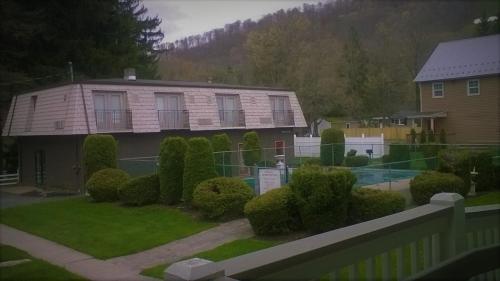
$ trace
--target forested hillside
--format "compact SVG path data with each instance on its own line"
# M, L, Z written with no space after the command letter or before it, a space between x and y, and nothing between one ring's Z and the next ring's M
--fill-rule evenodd
M317 5L304 5L300 8L269 14L256 22L249 20L227 24L224 28L213 30L204 34L191 36L168 45L168 52L160 58L159 69L161 77L168 80L188 80L289 87L296 91L299 97L308 122L322 116L334 116L345 115L357 118L376 115L388 115L400 109L417 109L418 90L412 80L438 42L469 37L498 31L498 25L486 28L473 25L473 20L480 17L498 15L500 1L374 1L338 0Z

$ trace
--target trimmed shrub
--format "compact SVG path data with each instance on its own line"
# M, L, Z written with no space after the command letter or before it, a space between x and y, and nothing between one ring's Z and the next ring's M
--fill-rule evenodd
M446 134L445 130L443 129L441 129L440 132L439 137L439 141L441 144L445 144L447 143Z
M231 154L230 152L232 143L230 137L225 133L219 134L212 136L211 142L214 153L215 163L217 174L221 176L231 177L232 172L231 165Z
M201 137L194 138L191 138L188 142L188 146L185 157L183 179L183 194L182 196L185 202L190 203L192 199L194 189L203 181L217 177L215 169L213 151L208 139Z
M421 151L424 158L433 158L431 159L425 159L426 164L428 169L432 169L433 170L437 168L437 162L438 162L437 158L440 150L444 148L442 145L435 143L430 143L430 142L422 146L421 144L419 147L420 151Z
M168 137L163 140L160 146L159 165L158 171L160 187L160 202L166 204L173 204L177 203L181 200L183 191L184 160L187 148L187 143L183 137Z
M112 135L103 135L98 134L94 135L88 135L85 139L83 145L83 162L86 180L90 179L93 174L98 171L107 168L117 168L117 143Z
M324 171L318 166L304 166L294 171L291 178L290 187L297 199L301 219L307 229L315 233L331 230L343 226L346 222L348 215L348 209L352 187L356 181L356 177L348 170L336 170Z
M121 170L117 169L110 168L106 168L98 171L93 174L86 184L86 188L91 197L97 202L112 202L118 200L118 190L129 181L130 177L127 173Z
M308 158L310 159L306 159L303 163L303 165L319 165L317 166L321 165L321 159L319 158Z
M405 199L399 192L378 190L367 188L361 188L352 193L349 215L351 223L358 223L382 217L405 210Z
M452 149L447 149L441 151L438 155L438 171L443 172L452 173L460 177L464 182L467 187L470 187L470 172L475 168L478 173L476 180L476 190L479 191L490 190L496 187L498 187L495 182L495 170L493 162L493 153L489 151L476 151Z
M347 156L345 159L345 166L350 167L357 167L364 166L368 165L369 159L369 157L364 155L359 155L357 156Z
M242 151L244 163L247 166L253 166L261 161L261 150L260 141L257 132L253 131L252 132L248 132L243 135L243 153Z
M409 169L410 165L410 145L405 144L401 144L393 143L395 144L390 144L389 149L389 154L388 158L389 162L397 162L406 161L406 162L394 164L391 164L391 168L396 169Z
M154 174L153 175L143 176L132 179L118 189L118 194L120 201L127 205L140 206L154 203L158 201L159 197L159 192L160 186L159 179L158 175Z
M420 144L423 144L427 142L427 136L426 131L422 128L421 132L419 136L420 136L419 141Z
M415 144L416 143L416 139L417 135L415 130L413 127L410 131L410 142L411 144Z
M468 193L469 187L465 185L463 180L457 176L449 173L443 173L432 171L427 171L417 176L410 181L410 191L414 202L420 205L429 203L431 197L435 194L443 192L453 192L458 193L464 196Z
M242 216L245 204L253 197L253 191L244 181L239 178L218 177L204 181L197 186L193 194L193 205L201 210L205 216L211 219L228 219Z
M345 140L343 131L338 129L333 128L329 128L324 130L321 135L321 140L320 153L321 161L322 165L327 166L340 165L344 162L345 145L344 147Z
M346 155L347 157L351 156L355 156L357 152L356 150L352 149L349 151L348 151Z
M254 232L259 235L285 234L301 228L300 218L293 192L291 190L288 186L283 186L283 187L271 190L262 195L256 197L252 199L245 205L244 212L250 223Z

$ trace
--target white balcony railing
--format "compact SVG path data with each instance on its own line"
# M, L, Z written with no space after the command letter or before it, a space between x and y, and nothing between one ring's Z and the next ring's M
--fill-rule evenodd
M160 126L160 129L185 129L189 128L189 114L187 110L158 110L158 118Z
M221 124L221 127L244 127L245 125L245 115L243 110L219 110L219 116Z
M119 131L132 129L132 115L130 110L95 110L96 125L98 131Z

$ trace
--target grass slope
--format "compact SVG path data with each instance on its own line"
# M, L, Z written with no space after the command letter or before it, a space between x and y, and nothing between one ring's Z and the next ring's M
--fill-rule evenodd
M25 252L10 246L4 245L0 245L0 262L23 259L30 259L31 261L13 266L5 267L1 267L0 278L1 281L14 280L21 280L25 281L38 280L52 280L56 281L71 280L87 280L62 268L32 257Z
M486 205L495 204L500 204L500 191L493 191L495 192L491 192L475 197L470 197L465 199L465 206L469 207L472 206Z
M219 261L227 259L245 254L263 249L274 246L281 242L277 241L263 240L254 238L245 239L237 240L222 245L211 250L202 252L195 255L193 257L201 258L213 261ZM163 273L169 264L162 264L146 269L140 273L143 275L163 279Z
M141 251L191 235L214 226L214 223L202 222L179 210L159 205L153 205L142 207L124 207L116 203L93 203L84 198L77 198L52 202L36 204L5 209L0 211L0 222L16 228L48 239L101 259L129 254Z

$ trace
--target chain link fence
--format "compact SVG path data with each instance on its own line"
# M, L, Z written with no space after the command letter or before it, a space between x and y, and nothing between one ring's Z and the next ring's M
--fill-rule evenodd
M282 182L287 183L294 169L304 165L314 164L329 167L335 167L351 169L358 179L356 186L362 186L397 181L405 179L410 179L426 170L435 170L438 166L438 155L440 150L449 149L480 151L489 151L493 156L493 161L500 166L500 146L484 144L396 144L369 144L365 143L359 144L361 149L354 151L346 151L344 144L308 145L265 148L260 149L260 159L254 164L245 163L244 150L214 152L215 168L220 176L243 178L248 183L254 187L257 178L259 169L272 168L282 169ZM158 156L150 156L146 157L126 158L119 159L118 166L133 176L156 173L158 166ZM350 144L352 149L355 144ZM376 155L374 151L380 152Z

